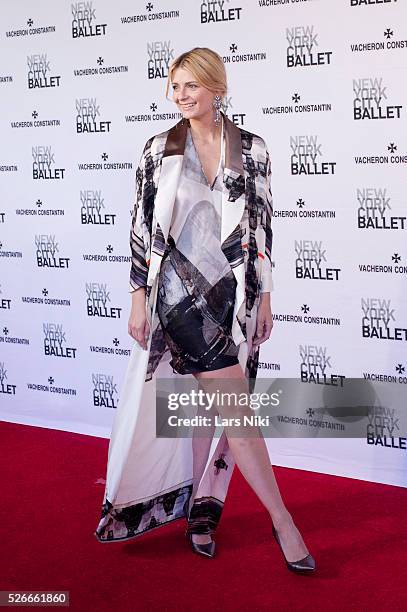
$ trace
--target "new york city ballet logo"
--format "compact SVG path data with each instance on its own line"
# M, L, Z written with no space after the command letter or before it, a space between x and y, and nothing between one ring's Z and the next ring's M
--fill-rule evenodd
M174 49L171 45L171 40L165 41L156 41L147 43L147 53L148 57L147 66L147 73L148 79L164 78L168 76L169 64L174 58Z
M327 65L331 64L332 52L327 50L322 51L319 47L318 36L313 25L298 26L286 28L286 37L288 44L286 52L286 64L288 68L297 67L310 67L314 66Z
M246 113L240 113L236 112L233 108L232 100L232 96L224 96L222 103L222 107L225 113L234 124L237 125L244 126L246 117Z
M391 105L386 103L388 99L387 88L383 82L383 77L377 78L365 78L353 79L353 90L354 94L353 107L353 116L354 120L376 120L400 119L403 106L400 104Z
M407 328L399 327L396 326L395 309L392 307L390 299L378 298L370 298L361 298L362 318L362 337L381 340L403 341L407 341Z
M227 95L225 95L221 103L221 107L225 114L229 116L229 112L230 113L232 118L231 120L235 120L236 117L240 117L243 124L243 119L246 115L246 113L235 113L233 112L233 108L232 97Z
M5 362L0 362L0 394L15 395L16 393L16 385L8 382L7 369L6 371Z
M87 307L87 315L91 317L110 318L120 319L122 309L118 307L113 307L108 304L111 302L110 294L106 283L99 283L91 282L86 284L86 289L87 299L86 303Z
M337 268L329 267L327 260L326 251L322 241L310 240L295 240L294 246L295 250L295 270L297 279L312 279L334 281L339 280L339 274L342 268Z
M96 23L96 12L92 2L88 1L71 3L72 23L72 38L82 38L106 35L107 24Z
M66 333L63 329L62 324L56 323L43 323L44 341L44 354L47 356L51 356L63 358L68 358L72 359L76 358L76 348L68 346L66 338Z
M226 1L227 0L201 0L200 5L200 20L202 24L241 20L242 7L230 7L230 0Z
M93 391L93 405L98 407L117 408L118 394L117 385L114 381L113 376L99 373L92 373Z
M396 409L384 406L374 406L369 410L366 439L367 444L372 445L396 449L406 450L407 446L407 437L400 437L400 433L399 417L396 412Z
M330 161L323 161L322 145L319 141L317 135L299 135L297 136L290 136L290 146L291 152L290 163L292 175L304 175L308 176L323 175L335 175L336 162Z
M116 214L110 214L105 212L105 202L101 190L80 190L80 200L81 206L80 210L81 218L81 224L88 225L115 225Z
M332 358L327 352L327 346L309 345L299 345L300 361L300 372L301 382L312 384L326 385L333 386L338 386L342 387L345 376L331 372L332 368Z
M70 258L66 257L59 257L59 244L56 239L56 235L46 234L42 234L40 235L35 235L36 258L37 266L39 267L67 269L69 268L69 264Z
M401 229L403 230L407 228L407 216L391 215L391 200L386 187L367 187L356 189L356 198L358 210L357 217L358 229L375 229L396 230Z
M50 146L43 146L41 145L32 147L33 166L32 171L32 178L35 180L60 180L64 179L65 169L55 167L55 155Z
M28 72L27 79L28 87L29 89L52 88L59 87L61 76L51 74L50 63L46 53L42 54L34 54L27 57Z
M10 310L11 308L11 299L5 297L3 292L2 290L2 286L0 283L0 310Z
M76 99L76 129L77 133L99 133L101 132L106 133L110 132L111 121L104 121L98 120L100 113L100 108L97 102L96 98L82 98L80 99Z
M396 0L348 0L350 1L350 5L351 7L360 6L381 5L382 7L390 3L395 3L398 1Z

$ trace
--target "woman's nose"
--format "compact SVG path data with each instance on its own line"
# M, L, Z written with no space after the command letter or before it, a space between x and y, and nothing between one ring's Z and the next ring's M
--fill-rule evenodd
M184 100L184 99L188 98L188 95L185 88L180 87L180 89L178 91L178 96L180 100Z

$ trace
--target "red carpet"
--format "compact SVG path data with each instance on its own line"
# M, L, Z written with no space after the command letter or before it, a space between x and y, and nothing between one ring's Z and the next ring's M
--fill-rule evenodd
M318 572L310 577L290 573L271 534L271 522L267 513L236 468L231 484L220 526L216 536L218 558L206 560L190 552L184 534L184 520L179 521L128 542L100 544L93 535L98 519L103 496L108 440L34 427L0 423L2 493L0 590L70 590L70 610L131 611L149 608L155 610L252 610L297 611L398 610L407 596L405 575L407 564L407 489L279 467L274 469L285 501L318 565Z

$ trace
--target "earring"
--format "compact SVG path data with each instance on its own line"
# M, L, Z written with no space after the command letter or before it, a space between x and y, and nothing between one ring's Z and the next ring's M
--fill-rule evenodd
M217 95L215 95L213 103L213 105L215 109L215 116L214 121L217 126L221 125L220 124L220 109L222 105L221 96Z

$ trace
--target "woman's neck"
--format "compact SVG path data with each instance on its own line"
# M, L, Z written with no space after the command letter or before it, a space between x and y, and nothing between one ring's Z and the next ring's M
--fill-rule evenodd
M210 144L216 142L220 136L222 129L222 123L224 120L222 113L221 114L219 125L216 125L213 118L213 113L209 113L201 119L190 119L189 124L192 135L195 142L204 142Z

